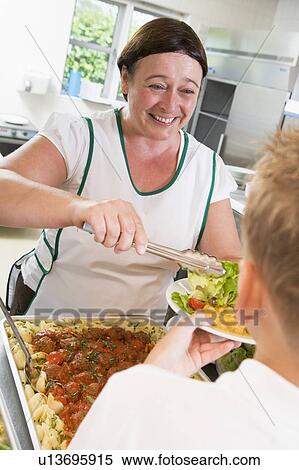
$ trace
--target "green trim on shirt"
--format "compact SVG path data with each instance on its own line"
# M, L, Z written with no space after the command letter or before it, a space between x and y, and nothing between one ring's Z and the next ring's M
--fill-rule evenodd
M77 192L77 195L81 195L84 188L89 171L92 160L93 153L94 147L94 132L92 122L90 118L85 118L87 122L89 130L90 140L89 150L88 155L87 162L84 170L84 174L81 183Z
M126 165L130 180L133 187L138 194L142 196L149 196L157 194L162 192L166 190L174 184L178 177L184 163L188 147L189 142L189 138L187 133L183 130L184 140L184 145L182 153L179 164L174 175L170 181L166 185L159 189L153 191L147 192L142 192L136 187L132 178L129 166L128 161L125 145L124 136L120 116L120 110L116 108L114 111L116 118L117 125L122 149L125 160Z
M38 257L36 253L34 253L34 256L36 260L39 267L44 275L48 274L50 271L52 266L52 262L51 265L51 266L49 270L46 270L41 262Z
M32 253L36 250L33 248L33 249L23 255L16 261L15 261L10 270L7 282L6 289L6 306L9 311L10 311L9 300L9 290L11 279L12 273L15 266L21 273L21 264L18 268L17 264L25 257L31 253Z
M56 234L54 252L51 246L46 243L52 257L51 265L49 270L46 270L37 256L36 253L34 255L36 259L38 266L42 270L43 274L39 282L35 293L25 313L27 313L36 297L42 283L45 278L51 271L54 263L58 257L59 251L59 243L63 228L59 228ZM94 145L94 132L92 122L90 118L85 118L87 122L89 130L90 141L88 155L86 165L84 171L83 177L76 195L81 195L84 188L89 171L91 164L93 155ZM46 236L44 232L43 237L45 242L48 241Z
M52 257L54 252L54 251L48 240L44 229L42 231L43 238L45 243L48 248L51 255Z
M214 188L215 182L216 162L216 152L214 151L213 155L212 174L211 183L205 209L202 223L200 231L196 245L197 249L203 235L206 225L210 203Z

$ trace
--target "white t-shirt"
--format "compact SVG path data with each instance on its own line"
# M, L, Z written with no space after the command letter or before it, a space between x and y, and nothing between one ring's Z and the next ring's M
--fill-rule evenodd
M89 126L85 119L62 114L53 114L40 134L50 140L59 150L66 162L67 178L62 188L75 194L81 186L81 195L92 200L121 199L131 202L142 219L150 241L181 250L195 247L210 203L228 198L231 191L235 190L236 184L219 156L187 134L181 131L181 143L178 167L172 180L160 190L145 193L138 190L132 180L126 154L119 115L118 111L110 110L93 115ZM36 292L30 311L35 308L80 309L96 312L105 308L126 310L138 309L140 314L152 309L166 309L165 292L179 268L176 263L148 254L138 256L133 249L117 256L113 251L95 243L90 235L74 227L68 227L61 231L50 229L44 231L35 250L22 263L22 272L25 283ZM91 127L94 132L94 140L91 133Z
M139 365L113 375L109 380L84 419L70 445L69 449L233 449L299 449L299 422L298 418L299 402L299 388L289 382L262 363L249 359L242 363L239 370L221 375L215 383L201 382L175 375L157 367L146 365Z

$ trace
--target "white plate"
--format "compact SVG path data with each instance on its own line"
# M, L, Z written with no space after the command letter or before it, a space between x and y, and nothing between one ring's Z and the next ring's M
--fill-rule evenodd
M16 115L2 114L4 115L0 115L0 119L5 122L10 124L19 125L26 125L29 123L28 119L22 116Z
M188 278L184 278L176 281L171 284L166 291L166 295L167 301L169 305L175 313L180 315L187 313L181 310L177 304L172 300L171 296L173 292L177 292L185 294L190 290L190 286L188 280ZM210 326L206 326L200 325L202 326L198 326L203 330L216 335L232 340L237 341L248 344L256 344L253 338L248 337L244 336L240 336L222 331L214 327Z

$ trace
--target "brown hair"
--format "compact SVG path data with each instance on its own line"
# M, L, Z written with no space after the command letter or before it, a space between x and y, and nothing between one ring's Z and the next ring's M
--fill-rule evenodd
M246 252L252 259L267 286L274 308L278 313L282 328L288 335L290 343L295 347L299 347L299 189L299 128L286 131L277 131L272 139L265 148L266 154L257 164L247 205L242 227Z
M207 74L208 70L207 59L205 50L199 38L195 32L190 26L183 22L172 18L161 17L148 22L138 29L126 45L118 59L117 63L121 73L123 66L126 66L129 74L133 74L137 61L150 55L171 52L179 52L187 55L196 60L201 65L203 73L203 77Z

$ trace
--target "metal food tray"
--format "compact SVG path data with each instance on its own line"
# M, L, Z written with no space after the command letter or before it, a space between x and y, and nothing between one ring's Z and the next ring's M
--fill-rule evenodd
M32 443L35 450L41 450L41 446L37 434L25 394L24 388L13 356L5 329L5 325L9 326L4 318L0 323L0 333L2 336L4 346L12 373L19 397ZM150 319L145 315L139 315L127 317L123 319L116 315L110 314L112 315L107 315L103 318L96 316L89 316L81 315L76 318L78 320L88 319L89 321L98 320L104 323L115 320L135 322L150 322L150 325L159 327L165 330L165 327L161 324ZM32 315L27 315L25 316L12 316L14 321L26 321L33 322L38 324L42 321L61 321L74 317L66 315L57 319L47 315L39 315L37 318ZM16 442L16 446L18 445L18 441L13 436L12 443ZM13 431L13 427L7 428Z
M0 418L3 421L8 440L8 445L10 446L12 450L16 450L20 449L20 444L19 442L11 421L6 404L5 403L4 398L1 391L0 392Z

